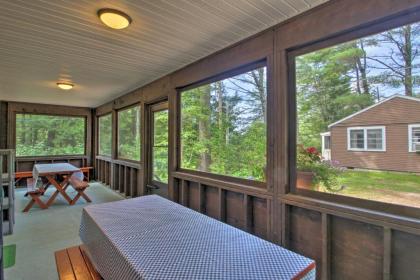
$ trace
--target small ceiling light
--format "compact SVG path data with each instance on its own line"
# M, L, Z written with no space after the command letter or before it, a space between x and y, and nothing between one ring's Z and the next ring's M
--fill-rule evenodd
M126 14L120 11L114 9L104 8L97 11L98 16L103 23L107 26L114 29L123 29L127 27L131 24L132 21L130 17Z
M60 89L67 90L69 90L73 88L74 86L73 84L64 82L58 82L57 85Z

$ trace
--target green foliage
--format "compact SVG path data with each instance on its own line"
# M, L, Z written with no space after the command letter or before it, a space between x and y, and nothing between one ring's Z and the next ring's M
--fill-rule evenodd
M183 92L181 98L181 168L196 170L237 177L261 181L265 181L266 155L266 72L264 67L231 78L205 85Z
M301 56L296 59L296 80L298 116L298 142L308 146L313 146L321 150L321 142L320 133L324 132L328 130L328 125L374 103L371 95L365 94L355 94L351 86L351 81L349 73L353 70L354 55L359 54L352 44L343 44L338 46L325 49Z
M323 161L321 155L315 147L306 148L302 145L298 145L297 150L297 169L301 171L312 172L314 176L313 182L312 182L314 186L320 185L327 190L331 192L337 191L341 189L339 178L340 174L344 171L342 169L337 167L330 161Z
M25 114L16 114L16 156L44 156L67 155L81 155L85 154L85 125L86 121L84 117L77 117L57 116L47 115Z
M108 156L111 157L112 149L112 114L110 114L99 117L99 146L98 150L100 155Z
M153 166L153 180L165 183L168 183L168 110L164 110L153 113L153 124L154 122L153 131L154 132L153 139L153 160L152 158Z
M134 160L135 161L140 161L140 106L135 106L118 112L118 157L122 159Z

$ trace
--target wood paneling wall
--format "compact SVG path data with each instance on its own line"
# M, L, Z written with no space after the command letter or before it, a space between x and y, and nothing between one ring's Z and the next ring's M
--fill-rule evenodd
M142 109L142 130L145 126L144 108L153 101L169 99L170 169L169 196L173 200L185 206L266 239L284 246L316 260L318 279L420 279L420 270L417 265L420 257L420 221L406 216L402 205L400 215L387 213L386 208L376 211L338 199L334 201L312 198L293 191L289 184L289 125L290 120L289 95L289 76L288 55L292 51L348 31L357 34L359 28L372 26L372 32L386 28L386 21L383 26L372 23L400 14L394 21L398 21L407 15L417 17L420 10L419 1L365 0L333 0L327 3L224 50L201 60L117 99L96 109L97 116L112 112L129 105L140 102ZM262 188L228 179L202 175L178 169L178 98L177 89L230 71L238 67L262 60L266 60L268 72L268 152L267 182ZM119 191L131 196L146 194L144 174L148 172L144 156L135 168L128 166L123 162L96 156L97 178ZM143 133L142 150L147 149L147 142Z
M377 22L395 17L392 22L403 22L406 16L419 18L420 2L411 0L333 0L237 44L201 60L96 109L97 116L110 112L129 105L140 102L143 114L145 106L155 100L169 99L170 168L169 196L173 200L185 206L271 241L282 245L316 260L318 279L420 279L420 270L417 265L420 260L420 220L409 218L403 206L397 209L401 215L391 214L383 207L378 211L374 211L363 203L357 204L342 199L328 200L312 198L301 193L296 193L289 185L289 156L291 112L289 105L290 92L288 59L290 52L349 32L357 36L359 28L370 28L371 32L382 31L390 23L384 21L382 25ZM268 150L267 183L262 187L229 179L202 175L178 169L178 117L178 95L176 89L228 72L238 67L262 60L266 60L268 72ZM143 174L148 174L147 165L142 157L138 170L133 173L130 168L118 167L112 171L112 161L96 156L99 179L106 183L118 181L118 187L123 183L125 190L134 184L132 179L119 180L121 174L137 178L137 195L145 194L145 180ZM146 140L143 135L142 149L146 148ZM142 118L143 129L147 122Z

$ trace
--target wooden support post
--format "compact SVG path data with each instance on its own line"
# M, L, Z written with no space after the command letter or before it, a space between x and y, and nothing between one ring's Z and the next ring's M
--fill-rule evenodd
M103 181L102 180L101 178L102 176L101 161L99 158L97 161L97 170L96 177L99 182Z
M284 203L282 203L281 206L281 244L282 246L287 248L289 243L289 232L290 228L289 223L289 211L288 207L290 207Z
M322 213L322 233L321 231L322 239L322 254L321 273L322 271L321 279L326 280L330 279L330 262L331 258L330 237L330 219L328 214L324 213Z
M124 178L123 182L124 188L124 192L126 196L130 196L131 198L131 190L129 184L129 179L128 175L129 173L130 167L126 166L124 166Z
M392 230L388 227L384 227L383 232L383 240L384 244L383 245L384 249L383 264L383 277L381 277L385 280L390 280L391 278L391 258L392 234Z
M119 181L118 188L119 186L119 192L123 194L124 192L124 167L123 165L119 165L118 171L119 175L118 177Z
M244 194L243 207L244 211L243 216L244 214L244 230L251 233L253 232L253 204L252 197L247 194Z
M219 220L225 222L226 220L226 192L224 189L220 188L219 187L218 206L218 211L219 209L218 218Z
M135 197L137 196L136 183L135 185L136 181L135 183L136 178L135 174L137 173L136 169L132 168L130 174L130 187L131 197Z
M189 191L188 184L189 183L184 180L181 180L181 204L187 207L188 207L189 203L188 202L189 198L188 197Z
M115 164L111 162L110 165L110 186L112 190L115 190Z
M199 210L201 213L205 213L206 211L206 188L204 184L198 183L199 193L199 199L198 197L199 204Z

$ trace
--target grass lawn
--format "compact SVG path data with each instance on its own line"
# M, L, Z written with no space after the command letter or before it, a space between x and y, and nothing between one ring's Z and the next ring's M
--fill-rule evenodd
M420 175L404 173L381 171L370 171L346 170L340 177L340 185L345 186L342 191L337 192L337 194L351 196L373 200L377 200L387 202L420 207Z

